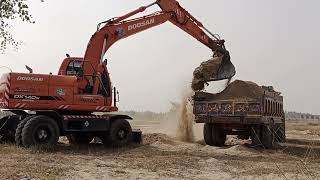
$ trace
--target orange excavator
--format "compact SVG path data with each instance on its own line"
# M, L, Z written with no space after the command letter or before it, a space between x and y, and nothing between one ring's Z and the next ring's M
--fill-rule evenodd
M18 145L28 146L41 144L51 146L57 143L59 136L67 136L71 143L90 143L94 137L99 137L104 144L113 144L119 146L125 145L132 141L141 142L141 130L133 130L127 120L133 119L126 115L110 113L118 111L116 103L118 99L117 90L112 85L107 68L107 61L102 59L108 49L117 41L169 21L187 33L212 50L215 56L223 58L221 65L218 72L214 72L211 81L229 79L235 75L235 69L230 60L230 56L224 45L225 40L221 40L207 29L175 0L159 0L146 6L141 7L123 16L99 23L96 31L92 36L88 44L84 57L70 57L68 53L59 70L58 75L34 74L29 67L30 73L12 73L3 74L0 81L0 109L8 111L14 114L0 118L0 136L3 141L13 140ZM144 11L153 5L157 5L163 10L139 18L127 19Z

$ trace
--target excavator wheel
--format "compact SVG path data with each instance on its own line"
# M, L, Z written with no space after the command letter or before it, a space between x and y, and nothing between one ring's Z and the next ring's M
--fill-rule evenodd
M0 141L3 142L13 142L14 144L15 138L15 130L20 120L20 116L16 115L11 115L1 118L0 123Z
M20 146L21 144L22 146L22 130L27 122L28 121L35 116L28 116L26 117L22 120L19 123L16 129L15 136L15 141L16 145Z
M8 121L8 116L4 117L3 116L0 120L0 143L4 143L7 142L7 136L6 138L7 133L6 131L6 127L5 127Z
M93 136L90 135L85 133L73 133L75 134L71 134L67 135L67 138L69 142L69 144L75 145L82 144L88 144L93 140Z
M130 143L132 139L132 130L131 126L127 120L122 119L118 119L114 121L113 121L111 125L111 127L109 133L110 140L113 146L119 147L124 146Z
M39 115L41 116L36 116L27 121L22 130L22 144L26 147L33 146L52 147L56 145L58 141L59 135L59 128L55 120L47 116Z

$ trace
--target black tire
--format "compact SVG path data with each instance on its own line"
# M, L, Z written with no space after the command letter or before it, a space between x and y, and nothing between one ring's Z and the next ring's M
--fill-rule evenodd
M285 142L286 140L286 136L285 123L284 123L280 125L281 129L280 135L281 139L281 142Z
M285 128L283 124L277 124L275 127L275 142L285 142Z
M56 145L58 141L59 137L59 128L57 124L54 119L51 118L46 116L40 115L41 116L36 116L30 119L24 126L22 130L22 144L27 147L35 145L36 146L38 145L46 147L51 147Z
M8 132L6 131L8 131L6 127L9 117L10 116L5 116L7 117L2 117L0 120L0 143L4 143L7 142L7 136Z
M270 149L274 147L274 134L272 128L271 129L270 125L263 125L261 129L261 140L263 145L266 149Z
M27 122L28 121L35 116L29 116L25 117L23 120L22 119L19 123L16 130L15 135L15 141L16 145L20 146L21 144L22 146L22 130L23 128Z
M3 128L5 127L3 126L7 125L4 123L7 123L7 121L9 117L10 116L7 116L3 117L0 119L0 128L2 127ZM4 131L2 130L4 129L0 129L0 132L1 133Z
M218 125L215 125L215 123L212 127L212 135L213 145L216 146L220 146L218 147L224 146L226 139L226 135L223 128Z
M262 145L261 142L262 144L261 139L261 127L259 126L254 126L252 127L251 128L251 141L252 141L251 145L254 146L258 146Z
M85 133L73 133L75 134L71 134L67 135L67 138L69 142L69 144L77 145L78 144L88 144L93 140L93 136L90 135Z
M1 141L6 142L14 143L15 141L15 135L16 129L20 121L20 119L21 117L17 115L10 115L1 119L0 127L1 133L0 131Z
M212 137L212 124L206 123L204 125L203 132L204 140L206 144L212 146L214 145Z
M119 147L124 146L130 143L132 139L132 130L131 126L127 120L121 119L119 119L112 122L111 127L109 133L110 139L113 146Z

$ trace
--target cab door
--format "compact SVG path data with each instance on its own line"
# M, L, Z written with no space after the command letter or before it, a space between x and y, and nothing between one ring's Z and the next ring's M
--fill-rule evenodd
M99 95L103 96L104 100L105 107L106 106L111 106L112 102L112 87L108 71L107 72L107 68L104 68L104 70L99 79L100 81L98 92L98 96Z

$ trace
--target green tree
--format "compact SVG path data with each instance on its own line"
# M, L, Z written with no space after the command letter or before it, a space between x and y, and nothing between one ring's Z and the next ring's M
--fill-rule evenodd
M12 46L13 48L17 48L21 42L15 40L13 36L10 31L12 27L11 23L15 20L19 20L23 22L32 23L34 23L32 16L29 14L29 10L28 1L26 0L0 0L0 52L4 53L4 51L8 46Z

